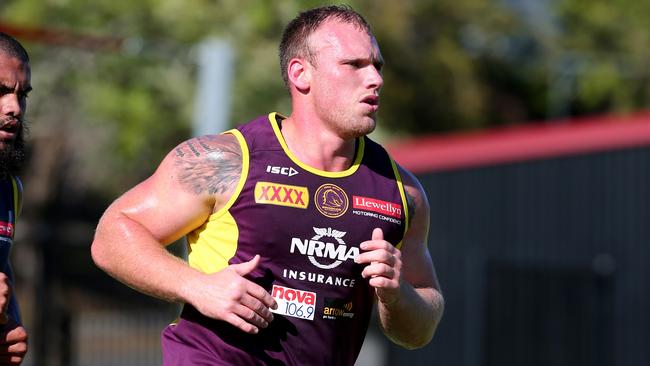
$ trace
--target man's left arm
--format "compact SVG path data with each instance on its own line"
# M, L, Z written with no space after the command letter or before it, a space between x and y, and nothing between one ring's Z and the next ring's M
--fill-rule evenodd
M2 297L2 305L0 320L0 366L5 365L20 365L24 359L27 352L28 344L28 336L26 330L22 324L18 303L13 286L13 271L10 263L8 259L1 269L2 273L1 279ZM15 177L16 189L17 187L16 217L20 213L22 206L22 185L19 179Z
M11 288L8 297L9 302L5 312L2 313L2 319L0 319L0 365L19 365L23 360L27 352L28 344L27 346L28 339L27 332L20 322L20 314L15 296ZM7 283L10 287L13 286L11 266L8 264L5 268Z
M3 270L8 280L7 284L10 288L10 296L8 297L6 307L3 309L6 316L10 316L18 324L22 324L19 305L13 288L14 276L10 260L8 259L4 266ZM22 210L23 198L23 188L21 180L17 177L13 177L17 189L16 195L15 210L16 222Z
M375 288L377 298L380 324L386 336L396 343L408 349L420 348L429 343L443 314L444 302L431 257L427 248L427 240L429 224L429 204L423 189L415 177L404 169L400 169L409 208L409 227L405 235L400 249L395 248L396 243L385 242L381 229L374 229L371 240L361 243L362 254L357 257L357 263L368 263L361 275L369 279L370 285Z

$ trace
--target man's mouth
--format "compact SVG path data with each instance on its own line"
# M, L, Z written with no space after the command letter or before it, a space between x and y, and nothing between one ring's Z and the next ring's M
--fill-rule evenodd
M370 95L371 96L367 96L362 99L361 102L364 103L374 106L378 106L379 104L379 98L378 96Z
M7 139L7 138L11 139L12 138L18 133L20 126L20 122L14 119L10 119L2 122L2 124L0 127L0 138Z

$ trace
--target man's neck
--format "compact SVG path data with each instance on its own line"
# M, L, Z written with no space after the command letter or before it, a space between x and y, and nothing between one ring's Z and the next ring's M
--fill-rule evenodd
M352 164L356 155L356 139L348 140L342 139L333 132L326 129L319 123L311 123L307 120L298 120L293 115L288 118L280 122L281 131L289 150L302 162L316 169L332 172L337 172L347 170Z

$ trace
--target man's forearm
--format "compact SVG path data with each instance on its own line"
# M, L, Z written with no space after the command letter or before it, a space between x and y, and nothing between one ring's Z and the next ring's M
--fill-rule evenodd
M183 302L188 301L183 290L185 285L189 283L189 278L198 275L196 271L188 267L186 263L171 254L159 243L140 225L126 218L120 218L111 223L108 227L99 226L92 247L92 257L97 265L116 279L145 294L171 302Z
M444 308L444 301L441 293L433 288L423 288L415 289L406 283L402 288L402 293L399 300L391 304L378 303L378 310L381 326L385 335L395 343L407 349L421 348L430 342L442 316Z

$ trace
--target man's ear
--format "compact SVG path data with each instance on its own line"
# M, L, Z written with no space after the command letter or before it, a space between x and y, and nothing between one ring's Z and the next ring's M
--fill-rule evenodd
M288 76L290 84L294 85L297 90L303 93L309 91L310 85L310 65L305 59L294 58L289 61L288 68Z

